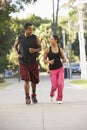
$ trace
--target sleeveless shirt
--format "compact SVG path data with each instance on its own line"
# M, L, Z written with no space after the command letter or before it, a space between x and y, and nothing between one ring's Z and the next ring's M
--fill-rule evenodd
M34 49L38 48L36 41L36 35L32 34L31 36L24 37L26 36L23 34L18 37L19 43L19 52L18 53L22 55L22 58L19 58L19 63L26 64L31 64L35 62L36 62L37 53L31 53L29 52L29 48L36 48Z
M61 61L60 54L61 56L60 49L59 47L59 52L56 53L52 52L51 46L48 54L48 59L50 60L54 59L54 64L49 64L49 70L53 70L63 67L63 65Z

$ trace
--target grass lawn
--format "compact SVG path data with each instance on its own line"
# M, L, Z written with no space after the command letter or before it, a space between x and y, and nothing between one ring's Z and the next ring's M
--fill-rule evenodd
M76 84L81 86L82 87L87 89L87 80L83 80L79 79L81 80L73 80L69 81L73 84Z
M0 83L0 90L5 88L9 86L11 83L9 83L3 82L5 83Z

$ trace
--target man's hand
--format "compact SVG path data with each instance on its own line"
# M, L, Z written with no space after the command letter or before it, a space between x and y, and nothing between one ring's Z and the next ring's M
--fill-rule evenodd
M20 54L18 54L18 58L22 58L22 55Z
M36 52L35 51L35 49L33 48L29 48L29 52L32 53Z

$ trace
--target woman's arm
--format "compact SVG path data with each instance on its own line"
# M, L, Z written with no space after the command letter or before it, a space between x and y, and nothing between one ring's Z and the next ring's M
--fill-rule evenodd
M66 59L64 53L64 51L61 47L60 50L62 61L64 64L66 61Z
M53 60L49 60L47 59L48 57L47 56L49 52L49 49L46 49L44 53L44 62L46 63L53 64L54 62L54 58Z

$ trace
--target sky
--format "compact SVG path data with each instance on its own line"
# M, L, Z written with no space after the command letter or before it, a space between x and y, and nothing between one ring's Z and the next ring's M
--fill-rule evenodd
M13 14L13 12L11 15L14 19L16 17L21 18L25 18L30 15L33 14L37 15L35 16L40 16L42 18L46 18L51 19L52 17L53 11L52 6L53 8L52 4L52 0L38 0L37 2L33 4L29 4L28 6L25 6L25 10L23 11L21 11L18 13ZM69 0L59 0L59 6L60 8L62 4L68 1ZM64 11L60 9L59 11L59 15L66 15L66 11ZM53 0L55 1L55 5L53 6L55 6L55 10L56 10L57 2L57 0Z

